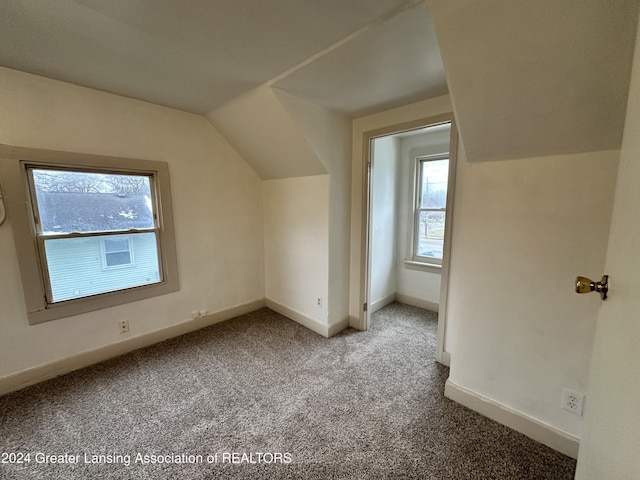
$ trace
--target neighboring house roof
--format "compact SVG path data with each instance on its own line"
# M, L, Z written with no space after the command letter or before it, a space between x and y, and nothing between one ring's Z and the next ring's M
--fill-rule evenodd
M154 224L150 198L142 194L122 195L110 193L88 193L46 192L38 191L37 195L43 232L53 233L87 232L151 228Z

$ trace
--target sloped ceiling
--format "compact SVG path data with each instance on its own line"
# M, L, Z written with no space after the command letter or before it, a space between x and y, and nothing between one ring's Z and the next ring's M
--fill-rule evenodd
M273 89L265 84L211 112L206 116L210 121L253 168L260 177L264 180L325 174L326 170L306 139L300 127L292 118L278 99Z
M450 92L462 140L471 161L544 156L555 154L620 148L639 0L235 0L55 0L1 0L0 5L0 65L196 113L205 114L224 130L223 112L243 108L233 102L265 86L282 90L353 117ZM316 172L317 159L309 161L303 172ZM287 113L274 103L274 112ZM234 144L247 143L245 135ZM294 129L294 121L282 123Z
M336 104L335 95L359 100L344 110L361 109L427 92L439 77L438 91L447 88L438 52L430 45L430 54L439 57L425 65L422 48L425 38L432 43L435 36L430 26L410 18L401 42L380 25L419 3L425 9L424 0L193 0L183 2L171 0L1 0L0 5L0 65L76 84L196 113L205 114L248 92L289 72L301 72L301 68L317 57L324 57L365 34L373 48L357 47L358 54L369 58L375 69L367 70L382 79L399 77L397 59L404 59L402 65L420 64L420 69L412 68L412 82L397 82L393 89L376 87L367 98L362 97L363 83L341 84L335 80L354 77L363 64L351 62L353 55L334 56L324 76L335 74L333 87L322 91L316 98L332 106ZM312 95L317 83L306 89L301 84L315 79L317 66L310 77L298 76L295 86ZM393 42L379 58L375 50L380 44L376 32ZM396 59L394 63L378 60L384 57ZM370 74L367 88L375 87ZM426 72L433 65L435 72Z
M448 93L444 69L430 13L425 1L421 1L345 43L340 47L278 81L273 86L312 102L355 117Z
M531 157L620 148L638 11L638 0L547 0L525 1L485 0L429 0L444 63L458 127L469 161L475 161Z

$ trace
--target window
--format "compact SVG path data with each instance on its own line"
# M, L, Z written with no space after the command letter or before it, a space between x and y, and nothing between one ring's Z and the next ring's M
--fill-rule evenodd
M30 323L38 323L154 296L178 290L177 268L167 163L115 158L59 154L55 160L40 160L38 155L29 149L28 159L22 159L13 170L23 188L12 188L12 197L23 197L22 205L27 204L29 209L14 209L15 219L14 231Z
M442 154L416 158L416 195L414 211L413 260L417 262L442 265L444 242L449 163L448 154Z
M130 238L127 236L114 236L111 238L106 238L102 240L103 266L104 269L123 267L134 266L133 259L133 252L131 246Z

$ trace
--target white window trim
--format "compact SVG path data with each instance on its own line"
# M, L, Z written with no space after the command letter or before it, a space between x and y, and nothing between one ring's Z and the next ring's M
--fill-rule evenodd
M100 242L101 248L102 260L102 264L103 270L116 270L118 269L135 267L135 256L133 246L132 238L127 235L126 239L128 247L128 251L130 259L130 263L109 266L107 260L107 256L108 254L125 252L124 250L117 252L107 252L106 249L105 241L108 238L102 238Z
M36 324L174 292L179 290L178 271L168 163L165 162L64 152L0 145L0 173L5 181L4 186L5 202L11 223L21 276L28 320L30 324ZM26 165L35 165L47 168L56 167L144 174L153 174L154 182L158 230L159 258L163 274L160 282L56 303L47 302L46 268L38 252L36 233Z
M442 268L443 259L428 257L417 255L418 245L417 231L420 208L420 190L422 172L420 166L423 161L451 160L449 152L442 152L442 153L414 156L414 165L413 186L414 190L412 199L411 240L411 257L404 262L406 268L435 272L438 273ZM447 208L442 209L446 217ZM448 178L448 188L451 182ZM447 191L447 197L450 192ZM445 231L447 226L445 222Z
M440 273L442 269L442 264L437 264L420 261L408 260L404 260L405 268L416 270L425 271L435 273ZM424 258L423 256L419 258Z

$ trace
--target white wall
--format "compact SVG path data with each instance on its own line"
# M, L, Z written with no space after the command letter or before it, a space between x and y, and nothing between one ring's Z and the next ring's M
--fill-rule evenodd
M271 307L324 334L330 335L348 326L348 299L351 163L351 121L342 115L271 87L263 85L207 114L208 118L232 143L264 180L303 178L329 173L329 202L312 206L317 218L328 216L328 236L327 251L315 253L323 256L329 262L319 271L311 269L300 275L301 264L291 271L277 261L266 261L266 279L269 296ZM317 290L314 280L311 295L295 296L280 291L283 285L296 284L300 292L305 283L299 283L300 277L319 279L328 267L328 293L323 294L323 307L319 311L316 304ZM286 223L267 231L283 239L286 235ZM289 224L292 236L297 236L298 223ZM286 185L308 181L299 179L299 182L285 182ZM277 217L270 217L266 222L277 221ZM316 325L315 321L322 321L324 325ZM271 192L270 186L266 186L266 192ZM264 199L272 200L269 193ZM316 263L306 265L315 268ZM272 239L272 246L278 243Z
M391 135L373 140L373 157L371 198L370 290L369 301L372 312L385 305L390 297L395 299L396 287L396 238L398 207L397 199L399 154L398 149L398 140Z
M351 121L343 115L303 100L297 97L278 90L274 90L277 97L302 133L307 142L330 176L328 213L329 229L329 250L328 255L329 263L328 310L329 336L348 326L350 205L351 171ZM309 271L310 276L316 274Z
M34 367L63 359L124 340L117 327L118 320L130 320L130 337L144 335L181 322L190 321L191 310L204 309L214 312L262 299L264 295L264 274L262 207L262 182L255 173L211 125L202 117L7 69L0 67L0 143L21 146L168 161L170 169L181 289L176 293L32 326L27 321L10 219L0 229L0 321L2 328L0 339L0 378Z
M266 294L268 305L319 332L327 323L329 227L328 221L329 203L329 175L263 181L264 201L264 238ZM316 302L319 296L322 300L322 306L318 307Z
M560 409L561 389L566 387L585 393L597 311L601 303L599 295L581 296L573 292L576 274L599 278L603 271L617 167L618 151L610 151L505 161L468 163L464 150L459 149L448 309L448 340L452 357L449 382L455 386L576 437L583 434L583 419Z
M640 463L637 456L640 451L640 346L640 323L637 316L640 311L640 295L637 288L640 278L639 252L640 248L640 217L637 212L640 201L640 163L637 158L640 147L640 44L640 27L639 23L620 161L615 202L610 234L605 273L610 275L610 287L609 298L600 308L588 387L588 400L585 406L587 427L580 448L576 477L580 480L611 480L640 478Z

